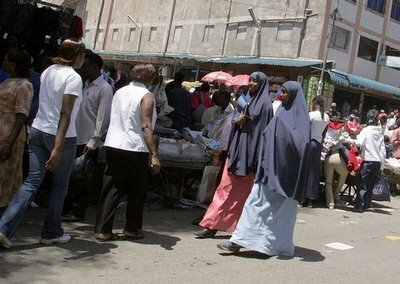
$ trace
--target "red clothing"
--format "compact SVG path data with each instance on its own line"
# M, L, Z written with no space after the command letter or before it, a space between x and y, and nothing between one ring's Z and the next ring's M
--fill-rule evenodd
M243 177L228 173L227 167L228 161L226 161L220 185L217 188L212 201L205 215L199 225L205 228L219 230L229 232L233 232L236 228L237 223L240 217L245 203L250 193L254 183L255 173L250 173Z
M400 128L397 128L393 133L391 138L391 142L393 146L393 152L392 154L394 158L400 159Z
M349 172L353 171L357 173L359 173L362 161L361 157L359 156L359 152L356 146L351 146L351 148L349 151L349 160L347 166L347 170L348 168Z
M214 105L210 97L208 92L198 91L197 91L192 94L192 99L191 101L192 107L194 110L198 108L199 106L199 105L203 104L205 108L206 109Z
M362 128L359 122L353 121L348 121L345 125L345 131L349 133L350 137L355 138L356 138L359 133L361 132Z

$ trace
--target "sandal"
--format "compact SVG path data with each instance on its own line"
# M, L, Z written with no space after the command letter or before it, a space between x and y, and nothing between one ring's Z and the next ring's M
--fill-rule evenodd
M139 230L134 231L130 231L124 230L123 233L124 238L136 240L141 239L145 238L144 237L143 231L139 229Z
M113 241L118 240L119 238L119 236L117 234L113 233L100 233L96 236L96 240L100 242Z

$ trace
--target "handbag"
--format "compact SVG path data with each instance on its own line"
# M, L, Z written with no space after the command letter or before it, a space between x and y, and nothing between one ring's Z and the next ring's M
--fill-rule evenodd
M200 202L211 202L216 188L216 182L218 174L220 170L220 166L206 166L204 169L202 179L198 189L197 196L197 201Z
M380 175L377 179L373 187L372 192L372 200L381 201L388 201L390 202L391 195L390 194L390 186L389 182L388 177L384 175Z

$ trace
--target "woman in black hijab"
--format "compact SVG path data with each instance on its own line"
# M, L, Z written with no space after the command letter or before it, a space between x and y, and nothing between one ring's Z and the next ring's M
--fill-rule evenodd
M200 238L209 238L214 236L218 230L230 232L234 231L246 200L254 183L255 174L257 167L257 163L262 132L271 119L273 114L272 105L269 95L268 88L268 80L266 75L261 72L253 72L250 76L249 89L248 93L240 99L245 103L240 110L240 113L234 123L231 134L231 138L228 147L228 158L225 166L220 184L216 190L213 200L200 224L204 228L194 234Z
M221 249L236 252L242 247L269 255L277 255L292 256L294 252L293 235L297 212L297 204L304 200L309 165L310 151L310 127L309 116L303 91L299 83L290 81L283 84L282 93L282 105L278 110L276 115L266 128L263 134L257 171L254 186L246 202L236 229L229 242L217 245Z

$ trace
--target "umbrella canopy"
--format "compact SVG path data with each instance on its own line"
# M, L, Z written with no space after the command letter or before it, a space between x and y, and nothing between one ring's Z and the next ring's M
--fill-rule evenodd
M226 82L225 84L229 86L238 87L243 86L247 86L249 83L250 75L244 74L240 74L233 77L227 81Z
M221 71L216 71L206 74L201 80L201 81L208 82L224 83L228 80L232 78L232 77L233 76L228 73Z

